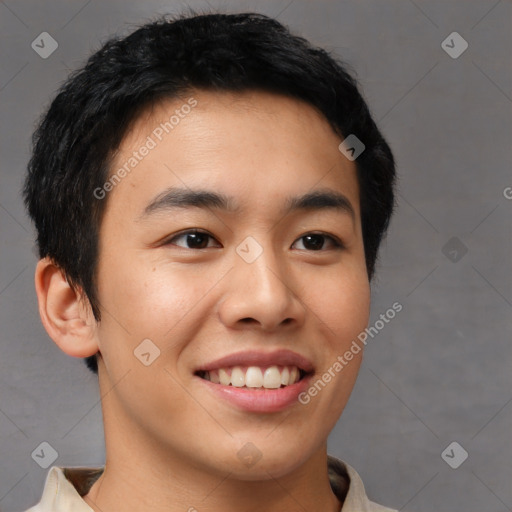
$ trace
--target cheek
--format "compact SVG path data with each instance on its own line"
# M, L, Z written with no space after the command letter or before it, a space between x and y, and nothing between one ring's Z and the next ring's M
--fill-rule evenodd
M310 296L308 302L312 310L321 322L327 340L330 340L330 349L339 352L348 344L362 331L366 328L368 322L370 309L370 288L366 273L356 269L344 272L338 269L333 271L331 275L327 275Z
M181 318L186 315L197 301L201 291L191 279L186 272L182 272L160 262L155 263L137 256L129 258L118 258L116 263L112 257L105 258L103 271L98 278L100 299L105 309L107 309L121 321L125 330L131 333L148 337L155 336L160 336L168 330Z
M325 342L325 347L321 359L321 365L318 369L316 379L323 380L324 384L317 384L319 399L314 407L318 407L316 413L325 418L324 432L328 433L335 424L348 401L357 377L364 349L360 342L354 349L353 344L368 325L370 309L370 288L365 269L359 270L355 268L345 272L335 271L330 279L326 279L310 299L313 311L317 317L318 330Z
M105 320L100 327L100 349L110 371L116 372L140 363L134 358L134 350L146 339L151 340L160 351L161 355L155 362L156 366L165 365L175 368L181 353L199 334L213 308L212 299L213 295L209 293L225 270L209 271L190 266L173 264L168 261L143 261L142 256L137 260L135 256L132 261L124 260L116 266L111 266L111 272L103 274L102 293L100 299L106 313L102 316Z

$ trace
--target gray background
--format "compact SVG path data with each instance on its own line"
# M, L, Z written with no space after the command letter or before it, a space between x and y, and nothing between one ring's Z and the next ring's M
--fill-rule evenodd
M47 470L39 468L30 455L43 440L58 450L57 465L103 465L103 432L97 380L80 360L63 355L45 333L38 315L32 275L36 261L32 229L18 195L29 154L29 138L38 117L70 70L76 67L112 33L125 33L157 13L178 11L185 7L259 11L275 17L315 43L337 53L357 70L364 93L380 126L396 154L399 176L399 207L382 250L377 278L373 284L372 323L397 300L404 308L369 344L352 399L329 439L329 451L359 470L371 499L399 509L421 511L501 512L512 508L512 456L511 239L512 202L503 194L511 184L511 3L507 1L327 1L221 2L19 1L0 1L1 67L0 310L1 320L0 397L0 509L5 512L24 510L39 500ZM42 31L50 32L60 46L48 59L42 59L30 46ZM452 469L440 455L455 440L470 454L458 469ZM470 44L460 57L452 59L440 45L455 30ZM445 245L455 236L460 247Z

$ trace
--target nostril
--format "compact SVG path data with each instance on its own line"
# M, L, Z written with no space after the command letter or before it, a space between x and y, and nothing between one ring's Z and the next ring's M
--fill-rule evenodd
M248 317L240 320L242 323L247 324L249 325L254 323L258 323L255 319Z

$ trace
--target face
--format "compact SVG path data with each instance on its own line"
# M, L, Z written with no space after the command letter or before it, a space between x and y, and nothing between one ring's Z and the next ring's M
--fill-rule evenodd
M264 92L222 93L195 91L182 99L163 102L139 118L123 141L112 166L112 178L105 188L107 204L101 227L97 280L102 319L97 328L100 384L103 390L106 445L128 443L163 461L171 457L208 472L231 475L242 480L265 479L291 472L325 447L326 439L349 399L361 361L361 351L338 372L332 368L368 323L370 296L362 236L356 167L337 150L341 139L312 107L299 101ZM314 393L307 392L324 376Z

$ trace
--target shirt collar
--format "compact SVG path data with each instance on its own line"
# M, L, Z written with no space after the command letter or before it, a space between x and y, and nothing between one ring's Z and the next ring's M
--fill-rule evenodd
M104 467L66 467L52 466L48 473L40 502L25 512L93 512L87 503L83 500L82 496L86 495L93 484L103 472ZM363 483L359 475L351 466L336 458L328 455L328 472L331 488L340 501L344 503L341 512L393 512L392 510L371 502L366 495Z

